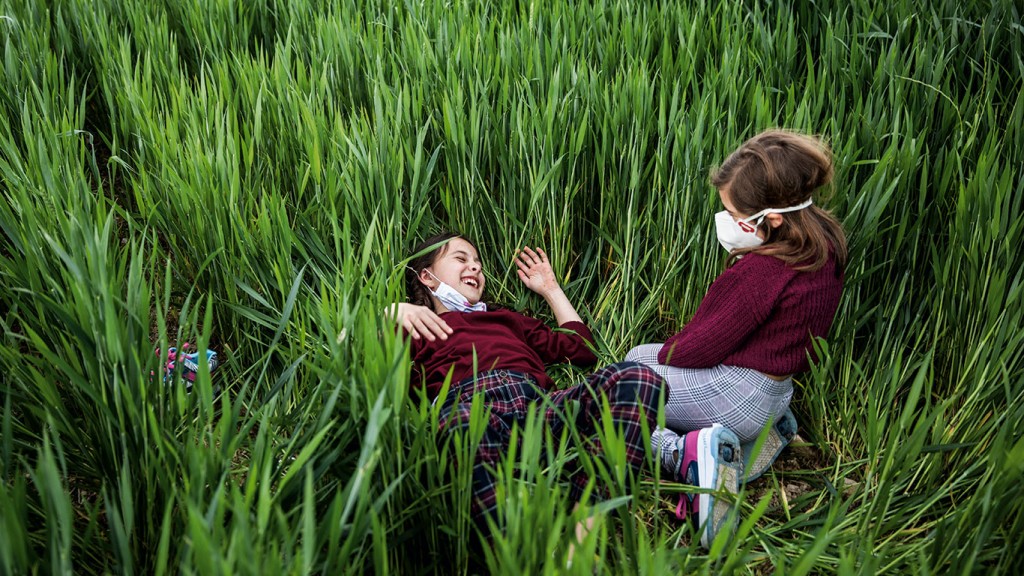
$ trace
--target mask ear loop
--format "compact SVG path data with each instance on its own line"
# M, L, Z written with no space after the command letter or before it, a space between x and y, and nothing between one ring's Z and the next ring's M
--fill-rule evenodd
M415 275L419 279L419 273L414 269L410 266L406 265L404 268ZM423 288L426 288L428 292L432 295L434 294L435 290L424 284L422 284ZM441 281L431 272L425 268L422 270L425 271L432 276L436 280L440 283Z
M756 223L751 223L750 220L759 216L755 215L749 218L737 221L737 225L738 225L740 229L749 234L755 234L757 231L758 226L759 226L766 216L766 214L761 216Z
M406 270L411 271L414 275L419 276L419 272L411 267L409 266L405 266ZM440 281L435 275L428 270L428 269L425 268L421 271L424 271L431 275L434 279Z
M439 283L439 285L444 283L434 274L429 270L429 269L425 268L421 271L425 271ZM418 278L419 273L414 269L409 266L405 266L406 269L414 273ZM435 289L432 289L428 286L424 286L433 293Z
M430 271L424 267L423 271L427 272L430 276L434 278L439 284L444 283Z
M759 212L745 219L739 221L741 224L741 229L743 224L751 225L749 221L757 217L757 222L752 225L755 231L764 221L769 214L779 214L793 212L807 208L813 204L813 198L808 198L807 200L799 204L790 207L778 209L772 208L766 208Z

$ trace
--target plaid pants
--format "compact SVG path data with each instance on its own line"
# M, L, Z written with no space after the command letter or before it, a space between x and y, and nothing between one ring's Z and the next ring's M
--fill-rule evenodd
M633 471L639 470L645 461L645 447L649 439L644 436L641 421L646 420L650 431L654 429L664 383L663 379L648 367L636 363L624 362L607 366L590 375L585 383L548 393L546 403L543 397L545 393L529 375L513 371L499 370L483 372L452 387L441 408L439 426L447 434L468 428L471 403L474 395L483 394L482 402L490 410L488 422L477 451L473 469L473 515L479 524L498 507L493 471L509 449L511 432L514 425L524 426L531 405L541 407L540 416L554 436L558 437L567 425L576 426L592 454L600 454L602 450L597 433L603 397L607 399L615 428L621 432L625 441L627 461ZM579 501L588 482L586 474L579 469L571 477L570 499ZM567 421L565 408L568 401L578 401L579 408L573 421Z

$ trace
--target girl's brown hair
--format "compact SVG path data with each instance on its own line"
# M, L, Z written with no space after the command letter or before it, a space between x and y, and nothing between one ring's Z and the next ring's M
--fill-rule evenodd
M711 183L720 190L725 189L737 212L753 215L767 208L783 208L799 204L811 198L815 191L831 182L834 172L831 152L825 143L816 137L784 130L769 130L750 138L731 154L711 176ZM848 258L845 234L839 221L827 211L815 205L807 208L784 214L782 224L775 229L764 220L765 242L760 246L735 250L729 256L727 266L734 264L739 256L753 252L779 258L798 271L815 271L825 265L830 253L835 257L837 274L844 270Z

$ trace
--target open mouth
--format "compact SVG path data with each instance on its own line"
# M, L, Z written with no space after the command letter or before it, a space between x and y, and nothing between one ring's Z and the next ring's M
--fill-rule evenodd
M480 286L479 285L476 279L469 277L465 277L467 278L462 278L462 282L463 284L468 285L474 288L478 288Z

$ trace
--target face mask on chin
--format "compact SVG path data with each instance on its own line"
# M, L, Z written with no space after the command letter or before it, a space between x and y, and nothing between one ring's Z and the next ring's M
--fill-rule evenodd
M466 298L453 287L441 281L432 273L428 270L425 271L440 283L436 290L430 290L431 294L435 297L450 311L467 312L465 313L486 311L487 307L485 303L481 301L471 305Z
M721 211L715 214L716 231L720 244L729 252L740 249L757 247L763 243L763 239L757 235L757 228L768 214L777 214L791 212L806 208L812 204L812 199L797 205L781 209L767 208L747 218L737 221L732 218L728 211Z

